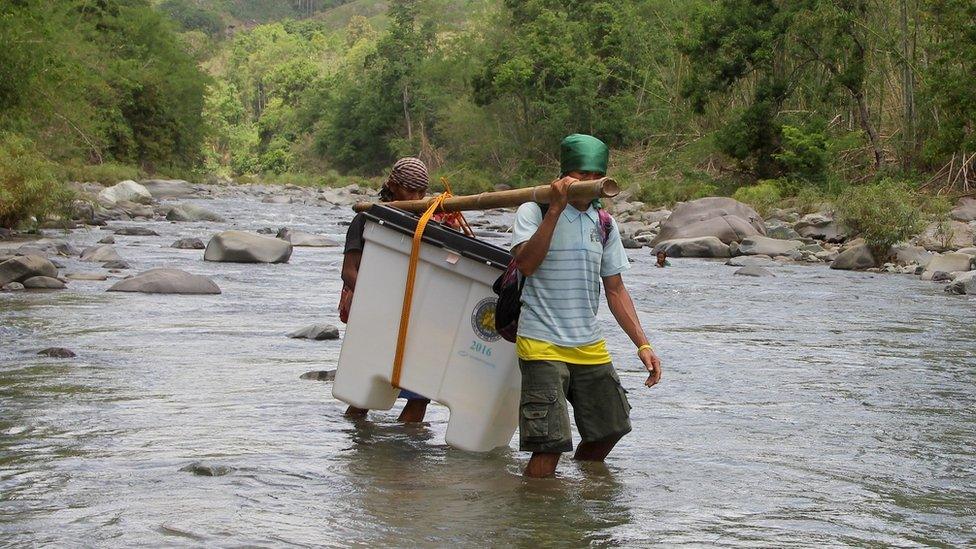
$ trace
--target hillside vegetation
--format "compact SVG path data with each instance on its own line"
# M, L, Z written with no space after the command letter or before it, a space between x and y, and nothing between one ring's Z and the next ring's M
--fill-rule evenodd
M916 192L967 193L976 151L976 6L968 0L855 0L851 1L671 0L566 1L546 0L292 0L272 3L255 0L66 0L56 3L27 0L0 6L0 27L10 46L0 53L0 128L20 146L27 140L68 177L108 178L129 172L327 184L382 174L398 155L419 155L459 190L481 190L502 182L517 185L548 180L556 173L556 143L572 131L596 134L613 147L613 172L649 202L664 203L712 194L738 194L754 203L809 202L842 194L848 187L884 181Z

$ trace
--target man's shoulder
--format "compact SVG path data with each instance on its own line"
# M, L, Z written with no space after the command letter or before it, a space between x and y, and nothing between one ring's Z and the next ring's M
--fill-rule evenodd
M519 206L516 211L516 216L525 219L541 219L543 216L542 211L542 207L538 204L534 202L526 202Z

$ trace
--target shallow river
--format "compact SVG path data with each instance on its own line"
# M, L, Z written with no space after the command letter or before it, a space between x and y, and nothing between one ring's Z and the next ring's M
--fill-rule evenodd
M649 391L631 346L603 307L611 348L633 406L634 432L623 440L604 466L581 466L564 457L556 480L522 480L519 472L528 458L511 447L480 456L451 449L443 443L448 412L432 404L426 425L396 424L396 411L371 413L367 422L346 420L328 382L299 380L305 371L334 369L341 343L288 339L287 332L315 322L337 323L339 249L297 248L288 265L205 264L201 252L163 247L182 236L207 237L230 224L242 229L288 226L343 238L346 210L222 199L197 202L229 217L229 224L146 222L163 237L116 237L118 251L137 271L165 265L211 276L224 291L220 296L159 296L103 292L112 282L72 281L65 292L0 294L0 546L508 546L652 545L735 546L960 546L976 544L976 299L945 295L940 286L909 277L835 272L822 267L776 266L777 279L740 278L720 262L675 259L670 269L654 269L649 252L629 250L635 267L624 276L666 368L661 385ZM199 476L179 470L195 461L231 468L224 476ZM71 347L79 356L67 361L36 356L38 350L51 346ZM69 239L80 247L109 233L95 229L74 231ZM97 271L99 266L65 258L66 272Z

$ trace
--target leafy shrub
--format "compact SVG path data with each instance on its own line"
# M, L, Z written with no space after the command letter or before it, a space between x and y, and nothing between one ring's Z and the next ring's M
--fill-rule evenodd
M664 179L652 178L641 183L637 195L637 199L652 206L670 206L678 202L693 200L718 194L718 188L709 181L698 179Z
M775 182L768 180L764 180L755 185L742 187L736 190L732 197L737 200L753 207L759 214L764 216L768 215L771 209L781 201L783 197Z
M838 213L842 222L866 240L877 258L881 258L892 245L904 241L917 234L924 228L926 200L906 183L890 179L884 179L877 183L850 187L840 196L837 202Z
M41 220L49 214L64 212L70 207L73 194L62 186L55 178L53 165L37 151L32 141L14 134L0 134L0 227L14 228L34 218Z
M827 158L827 139L822 131L804 129L788 125L784 125L781 130L782 134L781 152L774 154L773 158L781 164L783 171L791 179L798 179L812 183L822 183L826 180Z

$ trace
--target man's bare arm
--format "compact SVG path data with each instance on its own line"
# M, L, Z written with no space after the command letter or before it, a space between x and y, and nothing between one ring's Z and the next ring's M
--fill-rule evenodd
M639 319L632 299L623 282L622 276L618 274L603 278L604 286L609 307L613 315L620 326L637 347L648 345L648 341ZM645 348L639 352L639 356L645 367L649 371L649 376L645 383L649 388L658 383L661 377L662 370L660 360L652 348Z

